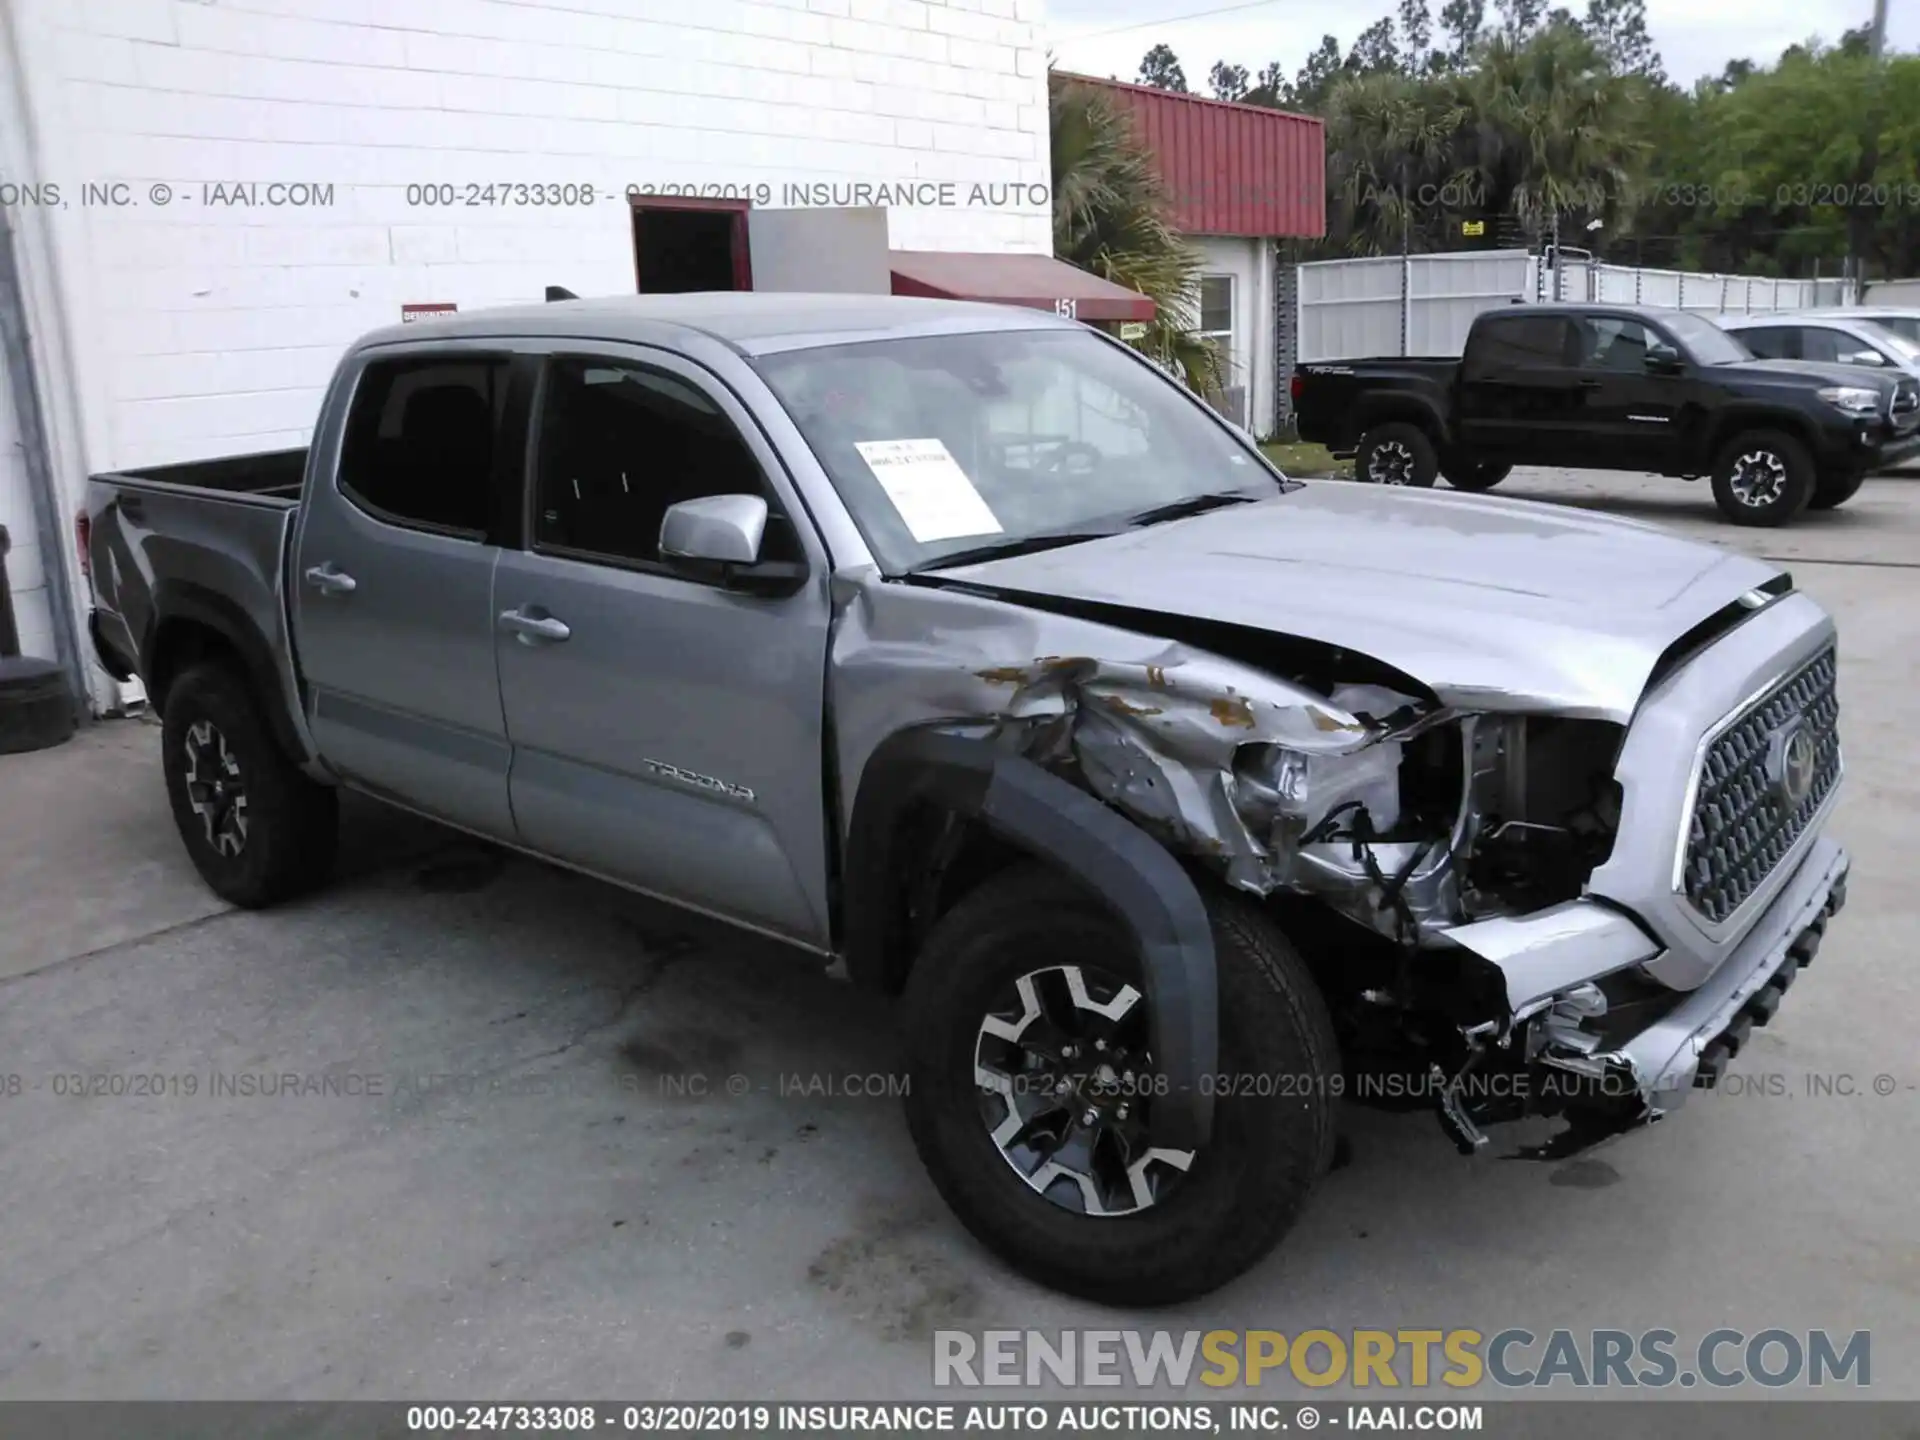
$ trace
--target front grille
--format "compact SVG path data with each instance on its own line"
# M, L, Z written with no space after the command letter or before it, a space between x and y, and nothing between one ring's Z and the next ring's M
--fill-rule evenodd
M1684 890L1689 900L1710 922L1719 923L1728 918L1757 890L1796 843L1839 779L1840 765L1835 654L1830 649L1784 681L1713 741L1702 760L1683 868ZM1781 791L1776 736L1797 720L1813 742L1812 780L1804 796L1792 805Z

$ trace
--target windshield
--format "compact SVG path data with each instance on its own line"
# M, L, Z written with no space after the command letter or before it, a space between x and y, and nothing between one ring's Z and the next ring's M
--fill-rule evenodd
M1875 343L1893 355L1904 364L1913 364L1920 361L1920 320L1908 320L1903 317L1876 317L1869 321L1861 322L1862 328Z
M1105 534L1212 507L1282 493L1285 483L1257 452L1216 421L1189 393L1119 347L1085 330L1034 330L943 335L858 343L769 355L755 362L826 470L883 569L894 574Z
M1743 342L1709 319L1685 312L1671 312L1660 315L1661 321L1686 350L1696 363L1707 365L1729 364L1756 358Z

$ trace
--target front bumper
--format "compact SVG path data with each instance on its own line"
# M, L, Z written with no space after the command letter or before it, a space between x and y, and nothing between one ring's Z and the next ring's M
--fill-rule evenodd
M1592 900L1579 900L1527 919L1487 921L1454 929L1446 937L1497 967L1505 981L1512 1020L1504 1040L1527 1064L1580 1077L1588 1084L1589 1140L1652 1122L1680 1107L1694 1088L1711 1087L1744 1047L1753 1027L1770 1023L1791 984L1819 950L1830 917L1845 904L1850 861L1842 845L1822 835L1811 846L1771 902L1717 968L1691 992L1673 992L1656 1017L1624 1034L1608 1024L1607 983L1644 974L1663 955L1663 947L1628 913Z
M1868 455L1867 467L1870 472L1892 468L1905 463L1920 454L1920 429L1900 435L1889 436L1871 449Z

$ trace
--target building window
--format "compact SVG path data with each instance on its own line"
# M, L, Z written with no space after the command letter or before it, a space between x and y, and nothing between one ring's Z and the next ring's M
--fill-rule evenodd
M1199 335L1215 341L1224 360L1230 365L1233 357L1234 276L1228 274L1204 275L1201 282Z

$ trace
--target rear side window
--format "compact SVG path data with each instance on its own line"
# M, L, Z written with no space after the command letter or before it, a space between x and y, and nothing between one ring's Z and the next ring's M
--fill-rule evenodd
M493 509L491 476L507 388L508 360L495 357L386 360L370 365L362 375L348 419L339 472L340 489L361 508L389 523L476 539L484 538Z
M1531 316L1507 318L1483 322L1473 338L1470 357L1475 369L1562 367L1572 362L1575 332L1570 322L1561 316Z
M1784 359L1800 358L1795 345L1796 332L1788 327L1769 327L1757 329L1741 329L1735 336L1760 358Z
M1802 332L1803 359L1836 363L1841 361L1843 355L1853 354L1869 348L1863 343L1840 331L1822 327L1810 327Z

